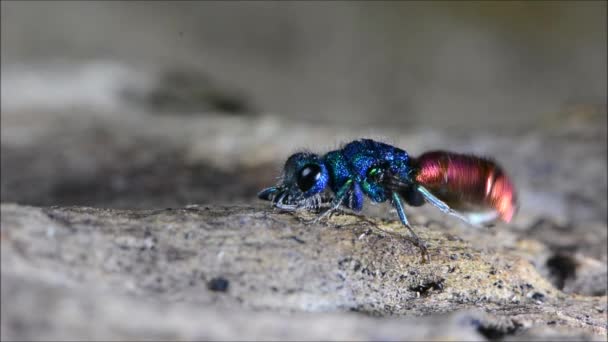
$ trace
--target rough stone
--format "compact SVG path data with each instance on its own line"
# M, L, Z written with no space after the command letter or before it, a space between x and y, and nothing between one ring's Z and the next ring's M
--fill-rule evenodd
M303 224L300 219L308 214L293 215L252 206L199 207L153 210L123 210L82 207L32 207L2 204L2 339L22 339L48 337L116 338L127 339L142 335L151 338L243 339L252 336L273 339L396 339L425 338L482 339L532 333L528 329L542 326L575 331L587 340L606 335L606 296L582 296L563 293L542 277L530 262L509 248L488 249L480 240L494 238L489 234L479 234L479 241L448 238L456 229L432 223L417 232L430 246L431 261L423 264L418 249L407 240L398 222L342 213L321 224ZM231 285L220 291L207 285L220 279ZM328 320L346 328L328 332ZM278 324L279 313L289 315L285 322ZM84 313L96 321L74 319ZM403 325L413 327L407 333L395 327ZM309 320L313 328L301 330L302 324ZM438 322L443 326L439 331L431 327ZM133 305L120 305L124 299ZM384 317L379 328L378 317ZM346 314L354 311L365 315ZM210 324L199 325L200 319Z

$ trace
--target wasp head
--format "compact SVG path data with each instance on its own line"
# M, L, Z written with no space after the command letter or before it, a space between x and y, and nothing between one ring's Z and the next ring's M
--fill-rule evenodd
M297 153L289 157L285 163L281 180L277 186L267 188L261 191L258 195L259 198L271 201L275 207L287 210L295 210L299 208L318 208L322 201L321 194L327 187L329 181L329 177L327 169L321 158L317 155L309 153Z

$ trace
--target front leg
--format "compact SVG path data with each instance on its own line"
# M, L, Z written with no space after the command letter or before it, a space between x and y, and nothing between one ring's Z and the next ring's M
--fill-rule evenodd
M423 260L431 261L427 251L426 243L416 235L409 222L406 215L404 210L402 201L399 195L395 191L392 194L392 202L395 208L402 223L410 232L412 236L412 241L416 246L420 248Z
M349 194L352 188L353 181L349 178L344 184L338 191L331 204L331 207L329 208L314 219L307 223L318 223L322 219L330 214L339 208L343 201Z

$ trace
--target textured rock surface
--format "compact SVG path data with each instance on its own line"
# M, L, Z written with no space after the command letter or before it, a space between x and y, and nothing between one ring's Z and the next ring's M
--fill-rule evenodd
M603 112L583 108L559 116L560 120L522 131L517 136L491 133L467 136L443 131L382 131L372 135L406 148L412 155L437 147L496 156L517 183L522 206L514 223L481 230L468 227L427 207L407 209L419 235L430 244L431 263L422 264L417 250L405 239L394 214L382 206L368 206L362 216L342 213L319 225L303 224L307 212L294 215L274 211L254 198L260 188L273 183L286 156L301 147L322 151L355 137L370 136L369 130L352 127L328 127L281 121L268 116L232 118L217 115L169 117L134 114L120 117L113 113L2 113L1 167L2 339L251 339L406 339L509 340L548 339L605 340L607 323L606 128Z
M3 338L40 338L39 331L55 338L67 338L71 336L127 338L142 336L153 338L211 338L243 339L254 335L263 338L307 338L366 339L443 338L472 339L515 334L530 327L550 326L591 339L595 335L606 335L606 297L587 297L567 295L556 289L516 252L498 246L493 250L479 249L432 224L419 233L431 246L431 263L422 264L416 248L399 236L398 223L391 221L372 220L346 214L335 216L326 225L304 225L293 216L250 207L195 207L180 209L126 211L77 207L59 208L35 208L4 204L2 208L2 262ZM417 316L444 314L462 310L460 314L423 319L389 319L378 325L378 318L335 313L353 311L378 316ZM331 330L331 321L345 326L344 330ZM486 232L480 240L496 238ZM82 315L91 317L83 321L76 318ZM439 323L443 329L433 329Z

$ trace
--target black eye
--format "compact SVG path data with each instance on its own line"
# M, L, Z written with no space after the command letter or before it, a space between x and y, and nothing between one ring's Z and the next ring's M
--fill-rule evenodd
M297 181L298 186L303 193L309 190L314 186L321 175L321 167L315 164L310 164L305 166L300 170L298 174Z

